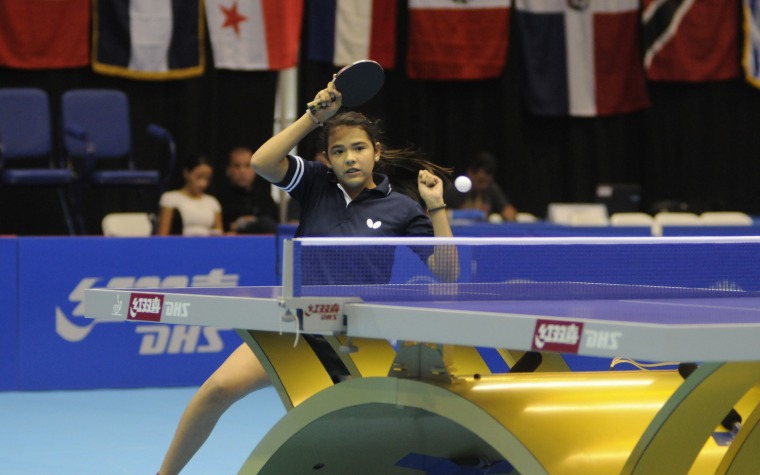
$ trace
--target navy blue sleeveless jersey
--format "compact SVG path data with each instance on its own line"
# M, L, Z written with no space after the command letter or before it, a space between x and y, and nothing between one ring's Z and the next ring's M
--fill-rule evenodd
M402 237L411 236L430 237L434 235L431 220L418 203L404 194L394 191L387 176L379 174L373 176L377 188L363 190L355 199L348 201L331 170L320 163L307 161L297 156L288 156L289 166L284 179L275 185L289 193L301 205L301 215L295 237ZM379 284L389 282L394 258L386 247L359 247L356 252L347 253L345 249L330 251L320 250L320 256L303 256L312 271L311 277L304 275L304 280L316 284ZM431 253L433 249L420 249L414 248L423 260Z

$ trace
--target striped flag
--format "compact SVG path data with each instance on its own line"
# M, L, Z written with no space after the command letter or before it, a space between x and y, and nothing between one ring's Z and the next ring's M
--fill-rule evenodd
M483 0L475 1L433 0L409 0L409 19L407 69L408 78L414 79L457 80L471 80L497 77L501 75L506 62L509 32L510 0Z
M203 74L205 65L203 42L203 15L199 0L93 0L93 35L92 68L98 73L135 79L162 80L196 77Z
M739 76L738 29L739 18L738 3L734 0L644 0L642 15L642 38L645 52L644 65L648 79L658 81L699 82L731 79Z
M538 115L563 116L602 116L635 111L649 106L643 69L640 61L638 0L515 0L515 17L524 57L527 106L531 112Z
M344 66L363 59L372 59L388 70L394 68L396 59L396 26L397 4L396 0L311 0L309 4L308 19L308 60L326 62L339 66Z
M290 68L297 64L302 20L303 0L205 0L211 42L215 67L219 69L244 70L278 70Z
M754 86L760 88L760 0L743 0L744 41L742 57L742 61L745 77L748 82Z
M82 67L89 64L89 48L90 4L89 0L0 0L0 65L23 69L52 69Z

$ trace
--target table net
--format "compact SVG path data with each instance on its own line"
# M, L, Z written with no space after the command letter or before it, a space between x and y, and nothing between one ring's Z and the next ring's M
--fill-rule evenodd
M290 277L294 296L342 296L359 297L365 300L474 300L631 299L652 298L656 299L758 296L760 291L760 237L658 238L305 238L292 240Z

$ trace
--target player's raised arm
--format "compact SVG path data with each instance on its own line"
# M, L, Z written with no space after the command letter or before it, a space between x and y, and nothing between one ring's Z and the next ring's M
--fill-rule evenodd
M326 88L322 90L315 96L315 100L320 102L323 106L313 113L308 110L292 124L265 142L251 157L251 165L257 173L271 183L277 183L283 179L287 170L287 163L286 156L303 138L335 114L341 106L342 101L340 92L336 90L331 81Z
M419 170L418 187L420 194L426 205L433 227L435 237L452 237L453 235L449 222L443 197L443 183L441 179L427 170ZM427 260L428 267L439 280L446 282L456 281L459 275L459 263L456 245L441 245L435 247L433 254Z

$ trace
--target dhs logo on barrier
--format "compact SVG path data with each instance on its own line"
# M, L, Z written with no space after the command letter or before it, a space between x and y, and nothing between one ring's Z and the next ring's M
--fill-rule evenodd
M190 303L165 300L163 296L154 294L133 292L126 303L117 296L112 309L112 315L124 317L125 311L127 320L152 322L148 325L130 325L130 329L140 336L140 343L137 351L139 355L185 354L192 353L218 353L224 349L224 343L220 333L230 329L180 325L159 325L162 316L179 317L188 317L191 310ZM106 283L102 277L86 277L80 280L68 297L69 302L76 304L69 317L60 305L55 307L55 331L59 338L70 343L78 343L84 341L91 333L96 326L118 324L119 322L84 319L84 291L94 287L117 288L171 288L194 287L221 287L238 286L239 274L226 274L222 268L214 268L207 274L190 275L148 276L113 276Z
M548 320L538 320L535 327L532 345L533 350L551 351L576 354L579 348L583 327L583 323L577 322L558 321Z
M156 322L160 322L163 305L164 296L160 295L137 293L132 293L130 296L128 319L133 320Z

